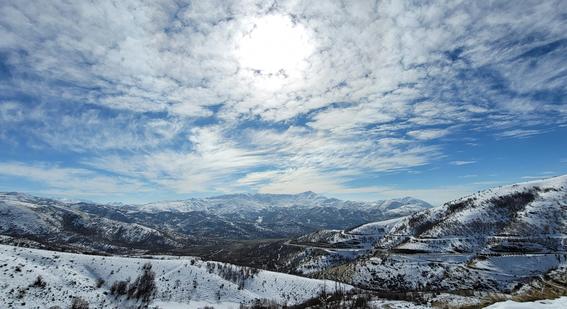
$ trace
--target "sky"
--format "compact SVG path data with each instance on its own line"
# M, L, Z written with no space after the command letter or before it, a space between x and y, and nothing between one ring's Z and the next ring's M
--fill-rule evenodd
M231 193L298 193L310 190L328 196L354 200L375 200L410 195L437 204L489 187L567 173L567 6L564 1L166 1L21 1L0 1L0 191L17 191L52 197L138 203L166 199L179 199Z

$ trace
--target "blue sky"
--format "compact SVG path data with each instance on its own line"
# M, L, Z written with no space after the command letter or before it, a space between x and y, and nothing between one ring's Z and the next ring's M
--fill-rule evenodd
M415 196L436 204L488 187L567 173L567 8L562 1L354 1L350 2L262 1L159 1L42 2L2 1L0 5L0 191L24 191L40 195L101 201L141 202L240 192L296 193L310 190L333 197L362 200Z

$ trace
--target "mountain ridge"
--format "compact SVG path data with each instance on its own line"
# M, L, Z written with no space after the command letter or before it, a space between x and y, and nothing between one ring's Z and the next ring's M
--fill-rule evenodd
M62 201L14 192L0 194L0 234L15 237L25 237L34 241L42 241L66 247L71 244L97 252L101 251L113 253L128 251L132 249L172 251L206 243L224 242L230 239L241 240L280 238L303 234L323 228L344 228L383 218L398 217L403 213L412 213L416 208L428 208L432 206L417 199L405 200L408 204L398 201L391 201L399 207L407 206L407 209L381 209L380 205L389 202L371 203L343 201L324 197L311 192L292 195L241 194L168 202L158 202L144 206L136 205L99 204L82 201Z
M246 193L214 196L203 198L195 198L179 200L166 200L142 204L124 205L128 210L149 211L187 211L202 210L203 207L208 207L212 210L219 211L218 204L230 202L239 202L233 207L245 207L250 208L255 205L257 209L263 209L277 207L299 207L306 208L330 206L340 208L348 207L365 208L370 208L374 207L386 210L385 205L397 204L399 206L412 204L422 208L430 208L434 206L422 200L411 197L406 197L383 200L371 201L358 201L342 200L335 198L329 198L309 191L298 194L252 194Z

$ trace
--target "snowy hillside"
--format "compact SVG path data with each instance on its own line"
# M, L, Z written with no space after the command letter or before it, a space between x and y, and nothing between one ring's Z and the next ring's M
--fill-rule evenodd
M486 190L448 203L440 207L426 210L403 218L367 224L347 231L316 233L298 239L307 251L327 246L326 254L311 255L309 263L319 262L320 267L313 272L317 277L341 279L360 287L384 290L492 290L512 292L518 289L526 282L559 268L564 269L567 258L567 175L544 180L528 182ZM322 263L345 255L348 247L355 257L342 263Z
M522 302L508 301L496 303L485 308L488 309L554 309L567 308L567 297L561 297L561 298L550 300L543 300L528 302Z
M97 308L123 308L144 302L144 297L133 292L129 300L127 295L122 295L119 288L121 282L127 282L130 287L145 281L136 279L145 273L144 269L150 268L147 273L154 275L155 290L152 289L147 303L164 308L172 307L195 308L210 305L220 308L238 308L240 303L252 304L257 300L270 300L282 304L297 304L318 295L322 291L332 292L336 289L351 290L350 286L328 281L317 280L241 267L215 262L206 262L194 257L149 259L82 255L0 245L0 296L0 308L47 308L51 306L69 307L74 298L80 298ZM137 291L143 291L140 284ZM150 267L144 265L150 262Z
M420 212L400 220L380 242L377 247L383 248L422 252L470 252L481 251L486 253L497 252L546 252L567 251L567 175L544 180L535 181L500 187L483 191L445 204L441 207Z
M69 204L55 200L40 198L18 193L0 193L0 235L6 235L16 237L21 237L50 244L55 248L65 248L70 247L81 248L87 251L118 251L122 248L130 249L143 248L150 242L154 248L169 249L180 247L189 242L191 237L178 235L174 233L167 233L133 222L112 219L86 213L75 209Z

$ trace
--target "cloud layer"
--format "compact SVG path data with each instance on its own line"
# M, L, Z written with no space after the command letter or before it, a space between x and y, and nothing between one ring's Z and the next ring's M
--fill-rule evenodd
M314 2L310 1L198 1L192 2L166 1L37 2L3 1L0 5L0 142L15 152L30 151L38 155L27 159L5 158L0 174L44 183L47 188L65 191L63 182L74 183L80 176L109 184L107 189L92 185L100 192L116 193L117 185L130 193L142 187L179 193L248 191L271 192L385 192L382 185L357 180L396 171L407 171L439 161L458 167L476 162L449 152L447 144L466 141L472 143L480 136L497 139L531 138L567 125L567 63L566 6L561 1L483 2L457 1L431 2L395 1ZM44 177L46 172L57 174L59 181Z

